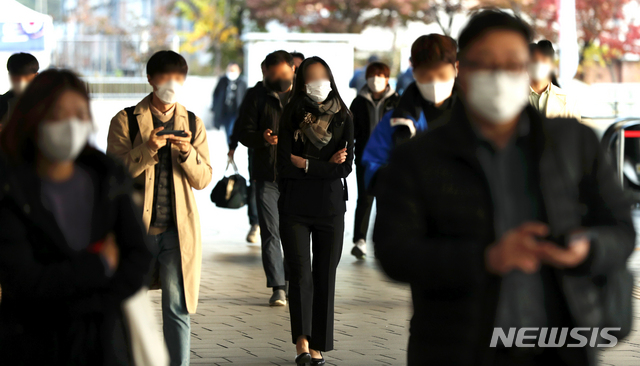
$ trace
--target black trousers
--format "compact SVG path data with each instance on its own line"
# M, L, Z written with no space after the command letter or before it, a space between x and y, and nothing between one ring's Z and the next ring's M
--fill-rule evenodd
M301 335L308 336L310 348L319 351L329 351L333 349L335 284L337 267L342 253L344 229L344 215L339 215L327 217L312 217L280 214L280 232L286 260L289 267L289 302L292 336L292 340L294 344ZM313 261L310 259L313 252Z
M365 167L358 163L356 163L356 172L358 195L357 204L355 212L353 244L362 239L366 240L374 198L374 196L367 193L364 176L365 176Z

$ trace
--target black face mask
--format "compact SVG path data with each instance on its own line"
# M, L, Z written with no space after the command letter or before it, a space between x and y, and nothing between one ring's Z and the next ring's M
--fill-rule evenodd
M266 81L266 85L269 89L279 93L287 91L291 86L292 84L292 80L284 79L277 79L273 81L267 79Z

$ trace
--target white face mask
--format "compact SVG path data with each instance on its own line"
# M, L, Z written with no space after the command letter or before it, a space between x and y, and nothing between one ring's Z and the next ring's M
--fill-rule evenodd
M369 77L367 80L367 84L369 88L372 92L377 93L381 92L385 90L387 86L387 80L385 77L375 76L373 77Z
M227 78L232 81L233 81L237 80L241 73L237 72L228 71L226 74Z
M538 62L534 62L529 65L529 75L533 81L539 81L544 80L548 78L552 70L551 64Z
M477 71L469 74L467 82L469 88L466 98L469 105L472 110L488 121L497 124L507 123L517 116L525 107L529 101L529 78L526 72L490 71Z
M20 82L16 83L12 83L12 89L15 94L18 95L22 94L26 89L29 84L29 82L25 80L21 80Z
M40 152L48 159L53 162L63 162L75 160L86 145L90 135L94 130L94 124L90 121L83 121L74 117L62 121L50 122L45 122L40 124L38 130L38 147Z
M309 97L314 101L318 103L325 101L332 90L329 80L318 80L306 84L306 91Z
M455 78L445 82L441 82L421 83L416 80L416 84L423 98L428 101L432 103L437 104L445 100L451 96L453 87L455 83Z
M155 90L155 95L164 103L168 105L176 103L179 95L182 90L182 84L175 80L170 80L158 86L156 92Z

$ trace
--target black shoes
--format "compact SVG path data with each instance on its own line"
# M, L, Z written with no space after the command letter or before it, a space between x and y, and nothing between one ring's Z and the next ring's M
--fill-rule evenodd
M312 364L312 359L310 353L306 353L306 352L298 355L295 359L296 364L300 366L305 366L309 364Z
M321 352L321 358L311 358L311 364L312 366L321 365L325 365L325 361Z

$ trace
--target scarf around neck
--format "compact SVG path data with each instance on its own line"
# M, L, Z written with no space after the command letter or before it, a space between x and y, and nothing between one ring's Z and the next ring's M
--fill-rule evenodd
M303 102L304 116L303 121L299 124L300 129L295 132L294 137L296 141L300 137L304 143L308 139L316 148L321 149L328 144L332 137L332 133L327 130L334 116L341 109L339 101L335 98L331 99L319 104L306 97Z

